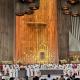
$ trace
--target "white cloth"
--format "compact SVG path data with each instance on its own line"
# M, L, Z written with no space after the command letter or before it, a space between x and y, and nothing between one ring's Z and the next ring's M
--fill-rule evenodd
M13 77L13 70L11 69L9 69L9 77Z
M13 73L13 75L11 76L16 77L16 71L13 67L13 71L12 69Z
M46 78L45 76L41 76L39 79L39 80L43 79L47 79Z
M7 73L7 69L8 69L4 64L3 67L4 75L8 74Z
M16 65L15 70L15 77L18 78L18 73L19 69Z
M35 67L34 72L34 76L40 76L38 75L39 71L39 68L37 67Z
M33 76L34 69L33 71L32 67L30 70L31 76Z
M45 78L48 80L52 80L53 78L52 77L48 78L49 77Z
M30 69L31 68L26 67L26 76L30 77L31 76Z

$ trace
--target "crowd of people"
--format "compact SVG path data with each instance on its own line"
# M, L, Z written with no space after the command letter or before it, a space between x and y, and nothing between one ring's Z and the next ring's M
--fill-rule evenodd
M0 77L1 79L0 80L2 79L3 80L23 80L21 79L26 80L24 79L28 80L29 78L33 78L33 80L75 80L77 77L77 80L79 80L80 76L80 64L34 64L30 65L32 64L28 65L30 64L26 65L23 65L19 64L21 65L17 64L1 64L0 67ZM59 75L61 74L58 75L57 73L57 75L51 74L42 75L41 72L42 69L43 71L46 70L63 70L63 74Z

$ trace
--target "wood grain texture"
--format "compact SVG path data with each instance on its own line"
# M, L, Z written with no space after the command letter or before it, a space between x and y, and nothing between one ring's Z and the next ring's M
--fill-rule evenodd
M56 0L50 0L52 1L46 0L40 0L40 9L36 11L34 11L36 12L32 15L16 16L16 60L17 62L28 63L58 63L58 48L57 33L57 7L56 7L57 5ZM43 25L39 26L39 25L30 26L26 24L30 22L37 22L41 24L43 24L41 23L46 24L45 28ZM41 60L40 57L40 52L44 52L45 54L45 59Z
M63 14L62 7L64 5L65 1L63 0L58 0L60 1L57 0L58 4L57 2L58 5L57 6L58 10L57 8L58 12L58 43L59 57L61 59L69 59L69 32L71 28L71 24L70 15L67 15Z
M14 0L13 1L9 0L0 0L0 60L3 61L12 61L13 59L13 49L14 51L13 46L14 32L14 24L15 26L14 21Z

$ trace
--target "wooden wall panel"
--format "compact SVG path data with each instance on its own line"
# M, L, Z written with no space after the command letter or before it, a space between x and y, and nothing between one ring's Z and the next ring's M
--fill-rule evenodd
M0 60L3 61L12 61L13 59L13 46L14 32L14 24L15 26L14 19L14 0L10 1L12 0L0 0Z
M64 59L68 60L69 58L69 32L71 28L71 24L70 15L67 15L63 14L62 8L65 2L64 0L58 0L60 1L57 0L58 3L57 7L58 5L57 9L58 7L58 42L59 56L60 60Z
M56 0L50 0L52 1L46 0L40 0L40 9L36 11L34 11L36 12L32 15L16 16L16 59L14 59L18 62L27 63L58 63L58 48L57 33L57 7L56 7L57 5ZM44 59L42 59L39 57L43 55L39 54L41 53L44 52ZM28 25L31 24L31 22L35 23L35 25ZM38 23L41 25L36 25L36 23Z

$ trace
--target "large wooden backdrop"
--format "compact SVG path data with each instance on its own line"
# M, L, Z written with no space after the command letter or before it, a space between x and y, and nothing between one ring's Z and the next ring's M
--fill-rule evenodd
M16 56L14 60L17 62L28 63L58 63L58 48L57 33L57 7L56 0L40 0L40 9L36 11L34 11L36 12L32 15L16 16ZM31 23L35 23L36 24L31 24ZM38 22L39 24L39 25L37 24Z

